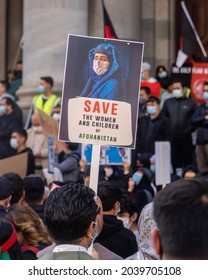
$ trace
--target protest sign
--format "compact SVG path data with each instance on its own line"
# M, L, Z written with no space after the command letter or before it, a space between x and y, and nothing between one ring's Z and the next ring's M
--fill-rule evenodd
M172 66L171 73L172 80L177 79L183 80L184 83L189 89L190 87L191 95L186 97L192 97L198 104L204 102L203 95L203 86L205 82L208 82L208 63L186 63L180 68L173 64Z
M143 43L87 37L81 36L69 35L68 39L63 90L62 95L62 105L60 126L59 133L59 140L76 142L89 144L119 146L134 148L136 135L140 79L141 65L143 50Z
M27 153L23 153L18 155L17 155L4 159L0 160L0 176L1 176L6 173L11 172L17 173L21 178L24 178L26 176L27 168L28 155Z
M160 185L164 186L168 183L170 183L170 177L171 165L170 146L170 142L166 141L164 142L155 142L155 171L156 169L155 177L156 185Z
M50 135L54 136L54 142L56 146L57 144L58 150L64 150L65 152L65 147L62 142L59 142L58 139L58 134L59 124L55 119L48 115L44 112L43 111L38 109L38 113L40 117L41 125L43 128L43 132L46 136L50 136Z
M61 117L59 129L59 140L75 142L87 144L93 144L92 149L92 155L90 181L90 186L96 191L97 186L100 155L100 149L101 145L106 145L133 148L135 148L136 142L137 119L138 113L141 65L143 54L143 43L134 42L119 40L114 40L103 38L95 38L83 36L68 35L62 96Z
M109 165L107 164L114 165L122 165L123 163L124 162L131 163L131 149L126 148L122 148L111 146L101 146L100 153L100 157L99 164L102 165ZM82 159L83 159L89 164L91 163L92 157L92 145L90 144L82 144L81 155L82 153Z

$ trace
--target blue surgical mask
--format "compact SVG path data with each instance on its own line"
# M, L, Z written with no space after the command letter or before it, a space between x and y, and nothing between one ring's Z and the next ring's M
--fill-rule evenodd
M145 76L142 72L140 77L142 78L140 79L144 81L145 79Z
M39 85L38 88L38 92L40 93L44 93L45 91L45 87L43 85Z
M136 184L137 185L140 183L143 176L141 173L135 172L132 177L132 178Z
M4 106L2 105L0 105L0 115L5 115L6 114L6 110Z
M203 97L206 101L208 98L208 91L204 91L206 92L203 92Z
M157 112L157 108L154 106L147 106L146 109L148 114L153 115L151 114L156 114Z
M174 89L172 92L174 97L177 98L181 98L183 95L183 93L181 89Z
M154 174L155 172L155 165L150 165L150 169Z
M162 71L164 72L158 73L158 77L161 78L166 78L168 75L166 71Z

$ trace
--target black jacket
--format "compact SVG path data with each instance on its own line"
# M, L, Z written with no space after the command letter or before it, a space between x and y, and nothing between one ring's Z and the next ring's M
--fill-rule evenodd
M6 155L1 157L2 158L11 156L15 154L15 150L10 146L10 140L12 132L16 129L22 128L23 127L22 116L19 111L14 110L11 114L7 115L0 116L0 154ZM3 148L4 149L3 153L1 153L1 149Z
M198 128L197 131L197 144L200 145L208 144L208 120L205 120L205 115L208 115L208 103L206 106L206 103L204 103L199 106L198 107L194 114L192 118L192 123Z
M111 251L115 253L125 259L126 258L131 255L137 252L138 250L136 239L134 233L124 227L122 221L118 220L114 215L103 215L104 225L103 223L103 228L99 236L97 237L96 242L97 242L104 246Z
M26 176L31 175L29 174L34 174L35 172L35 160L32 150L30 148L26 147L25 149L18 153L16 154L20 154L27 153L28 157L27 162L27 167Z
M143 117L140 121L137 133L137 141L138 151L140 154L147 153L154 154L155 152L155 142L158 141L168 141L169 137L169 127L168 122L164 115L160 113L156 118L152 119L148 116Z
M171 98L165 101L164 105L162 110L164 114L168 119L170 128L170 135L171 139L182 139L192 135L191 134L195 129L194 125L192 123L191 119L197 108L197 104L194 100L183 97L181 98Z

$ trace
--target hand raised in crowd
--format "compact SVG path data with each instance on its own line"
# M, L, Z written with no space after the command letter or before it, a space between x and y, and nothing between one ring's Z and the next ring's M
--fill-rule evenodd
M131 165L130 163L124 161L123 164L124 172L123 170L124 175L126 175L130 173L130 169Z

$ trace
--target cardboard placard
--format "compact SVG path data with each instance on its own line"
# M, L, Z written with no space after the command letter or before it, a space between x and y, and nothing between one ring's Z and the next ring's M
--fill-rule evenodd
M25 177L27 172L28 154L27 153L23 153L18 155L17 155L4 159L0 160L0 176L1 176L6 173L11 172L17 173L21 178L23 178Z

